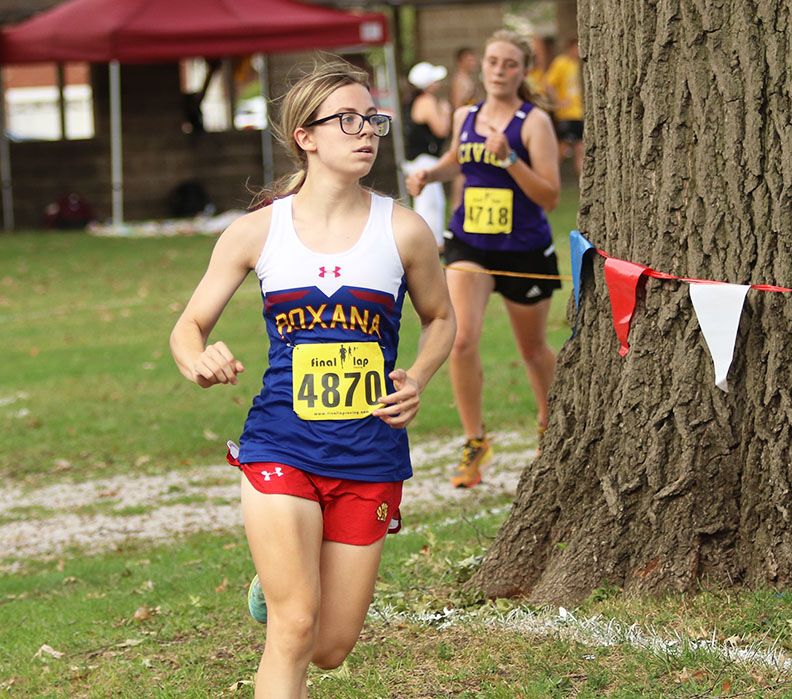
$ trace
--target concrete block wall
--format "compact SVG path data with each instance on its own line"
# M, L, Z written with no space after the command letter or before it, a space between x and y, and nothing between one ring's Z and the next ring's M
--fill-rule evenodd
M170 217L169 194L183 180L199 180L219 209L245 208L251 200L249 187L260 188L263 179L259 131L234 131L193 135L183 133L178 64L124 65L121 70L122 136L125 219L132 220ZM92 204L100 221L109 218L112 212L108 75L106 64L92 67L96 138L85 140L11 143L11 161L16 223L18 228L41 226L45 206L62 195L72 192L80 193Z
M444 65L452 74L455 64L455 55L458 49L465 47L473 48L480 56L483 51L484 42L491 34L503 26L504 7L502 3L491 2L467 5L441 6L418 10L417 15L417 37L418 53L416 60L425 60L437 65Z
M122 137L125 220L138 220L170 217L169 195L179 183L190 179L200 181L219 210L246 208L264 183L260 132L250 130L195 134L185 134L182 130L183 115L177 63L150 65L122 65L121 72ZM60 196L73 192L80 193L92 204L100 220L110 219L112 211L109 98L109 78L106 64L91 67L94 99L95 138L87 140L11 143L12 179L17 229L41 227L46 206ZM382 139L380 156L365 184L385 193L395 194L397 190L392 139ZM294 64L295 56L276 56L272 62L272 95L282 94L288 68ZM275 176L286 174L293 168L283 150L274 144Z

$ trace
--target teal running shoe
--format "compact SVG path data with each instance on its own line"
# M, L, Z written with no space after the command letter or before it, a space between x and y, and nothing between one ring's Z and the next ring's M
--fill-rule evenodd
M251 582L248 591L248 605L251 616L258 622L262 624L267 624L267 610L266 601L261 588L258 575L256 575Z

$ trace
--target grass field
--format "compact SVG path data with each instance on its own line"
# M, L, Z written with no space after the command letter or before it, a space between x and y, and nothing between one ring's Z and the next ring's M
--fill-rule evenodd
M0 499L0 692L14 697L181 697L252 696L252 680L265 632L246 615L245 592L253 569L240 527L228 513L236 511L235 472L213 470L223 459L225 439L237 437L251 398L258 390L267 350L257 285L249 279L229 306L215 331L249 367L238 386L203 391L181 378L166 347L170 330L205 266L214 241L209 238L101 239L71 232L0 236L0 340L5 354L0 369L0 471L4 480ZM483 488L406 507L406 530L388 541L371 615L358 646L343 667L333 672L310 671L313 697L625 697L792 696L792 594L773 590L730 591L702 586L698 594L628 600L606 580L581 607L568 610L534 608L518 600L485 601L466 585L507 513L513 491ZM500 447L501 469L521 468L535 448L535 408L499 299L492 299L485 330L486 414L490 428L525 436ZM142 497L129 505L123 491L166 475L184 474L185 484L162 486L169 506L224 513L228 520L208 531L195 527L164 542L133 535L104 546L117 522L145 522L175 511ZM445 368L424 393L422 412L410 431L416 447L458 441L459 429ZM86 538L49 553L14 558L9 552L52 529L52 523L86 528ZM575 226L576 194L568 191L551 219L563 274L569 274L568 231ZM564 314L572 283L554 297L549 336L558 350L570 332ZM416 470L416 479L447 479L454 461L442 450ZM417 321L406 311L400 364L408 365L418 335ZM93 500L77 502L66 497L92 482L108 488Z

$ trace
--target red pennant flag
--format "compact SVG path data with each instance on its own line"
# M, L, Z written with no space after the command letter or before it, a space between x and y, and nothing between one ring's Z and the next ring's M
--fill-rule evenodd
M630 350L627 342L631 319L636 305L636 290L639 279L649 268L638 264L614 258L608 257L605 261L605 277L609 292L612 307L615 331L621 346L619 352L622 357Z

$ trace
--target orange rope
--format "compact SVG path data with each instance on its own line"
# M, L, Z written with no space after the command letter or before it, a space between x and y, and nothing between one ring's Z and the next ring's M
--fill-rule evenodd
M536 274L494 270L478 269L454 267L447 265L442 265L446 269L453 269L459 271L502 276L539 279L567 281L572 281L574 277L567 275L556 275Z

